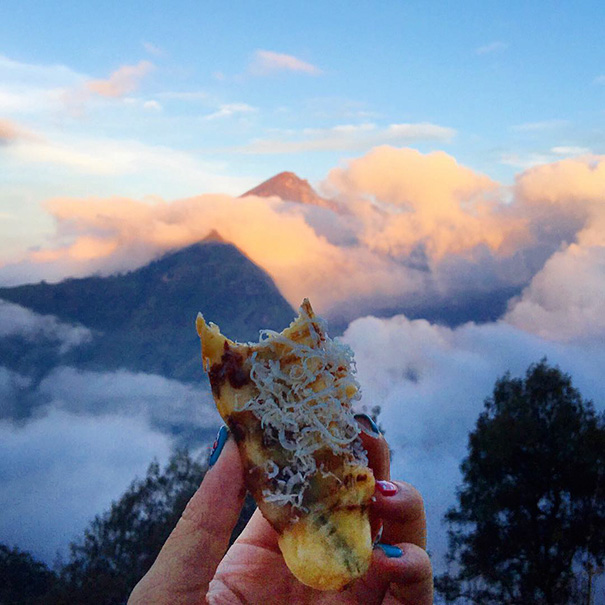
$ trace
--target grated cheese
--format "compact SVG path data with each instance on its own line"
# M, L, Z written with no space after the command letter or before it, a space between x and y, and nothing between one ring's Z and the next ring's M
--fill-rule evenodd
M303 497L311 476L319 470L323 476L331 475L322 466L318 469L314 453L323 448L327 448L351 464L367 464L367 457L359 438L359 428L353 416L352 401L360 398L359 385L353 375L355 367L352 350L348 347L327 337L323 321L316 317L312 319L303 307L296 327L309 330L311 344L297 342L280 333L267 330L261 332L261 340L250 360L251 365L250 376L258 392L255 397L238 405L238 411L248 410L255 414L267 434L275 437L287 454L287 464L280 466L273 461L267 461L264 470L272 488L263 490L265 501L291 505L303 510ZM279 350L279 360L268 357Z

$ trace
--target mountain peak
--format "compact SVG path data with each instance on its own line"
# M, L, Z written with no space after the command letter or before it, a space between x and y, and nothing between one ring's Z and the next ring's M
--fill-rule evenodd
M203 239L200 243L215 242L224 243L228 243L221 235L216 229L212 229Z
M263 182L259 185L239 197L253 196L266 197L277 196L286 201L291 201L305 204L314 205L335 210L335 205L331 202L319 196L311 186L307 180L302 179L292 172L284 171Z

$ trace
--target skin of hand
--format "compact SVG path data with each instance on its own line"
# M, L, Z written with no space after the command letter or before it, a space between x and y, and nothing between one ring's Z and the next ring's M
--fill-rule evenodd
M318 591L301 584L290 572L283 559L277 543L277 534L257 509L235 543L227 550L230 535L237 521L246 492L244 485L243 468L234 439L229 437L216 463L208 472L158 556L154 564L133 590L127 605L177 605L209 603L215 605L264 604L383 604L432 605L433 581L430 561L426 551L426 523L422 498L410 484L390 480L389 450L386 440L360 420L361 435L376 480L385 480L377 490L370 510L374 534L382 524L381 543L397 545L402 555L389 558L381 548L374 548L370 568L364 576L339 593Z

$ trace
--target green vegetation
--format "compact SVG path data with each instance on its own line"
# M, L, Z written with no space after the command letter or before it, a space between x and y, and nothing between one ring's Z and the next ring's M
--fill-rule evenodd
M577 595L579 570L583 568L589 571L602 564L605 553L605 418L596 414L591 403L586 401L572 385L570 377L543 361L529 368L523 380L506 375L496 383L492 396L485 401L485 408L469 438L469 452L461 467L464 482L458 492L458 505L448 512L446 520L450 526L450 572L437 580L438 587L449 602L492 604L541 604L550 605L580 602Z

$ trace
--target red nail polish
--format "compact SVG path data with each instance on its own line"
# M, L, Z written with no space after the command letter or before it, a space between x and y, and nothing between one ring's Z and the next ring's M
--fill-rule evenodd
M398 487L393 483L389 481L383 480L377 480L376 483L376 488L382 495L387 496L391 496L395 495L398 491Z

